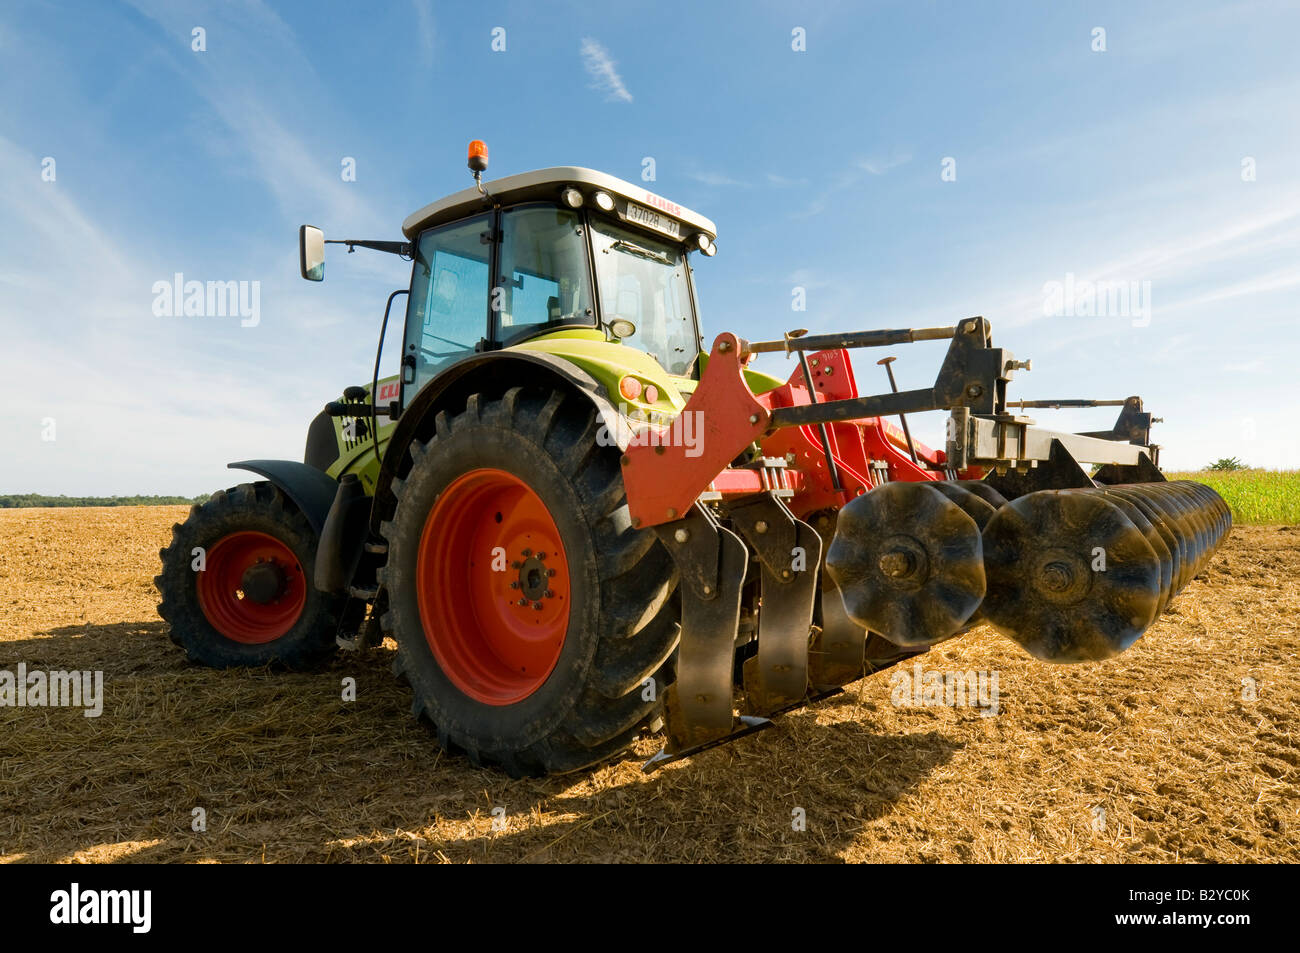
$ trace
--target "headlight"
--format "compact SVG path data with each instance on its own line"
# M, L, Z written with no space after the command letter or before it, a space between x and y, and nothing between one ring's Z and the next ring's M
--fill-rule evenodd
M609 329L613 336L621 340L630 337L636 333L636 327L634 323L627 319L623 318L614 318L608 325Z

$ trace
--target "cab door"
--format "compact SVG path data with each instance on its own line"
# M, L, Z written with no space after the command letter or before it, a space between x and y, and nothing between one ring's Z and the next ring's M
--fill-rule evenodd
M432 378L456 362L482 350L489 333L490 297L495 213L488 213L422 232L416 245L410 293L408 297L401 373L403 406Z

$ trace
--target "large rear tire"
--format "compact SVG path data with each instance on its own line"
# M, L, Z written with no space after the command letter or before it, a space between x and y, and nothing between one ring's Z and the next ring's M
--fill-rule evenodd
M172 544L161 550L162 572L154 580L162 599L157 611L170 625L171 639L194 661L213 668L252 667L272 664L294 669L314 668L335 652L339 613L345 599L317 591L312 583L317 537L308 520L273 484L263 481L216 492L207 503L194 506L184 524L174 524Z
M384 632L398 643L395 670L410 683L414 716L430 720L444 749L464 752L475 764L496 764L515 776L555 773L587 767L618 755L660 711L662 694L672 678L679 619L674 566L654 534L631 527L616 447L599 445L599 420L589 402L566 392L515 388L495 399L473 394L459 415L437 414L435 435L426 443L413 443L411 469L393 487L397 502L392 520L382 525L390 553L380 576L391 605L382 618Z

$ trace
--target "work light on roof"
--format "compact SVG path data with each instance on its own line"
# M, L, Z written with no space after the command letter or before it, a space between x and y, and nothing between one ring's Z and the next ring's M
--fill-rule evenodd
M612 212L616 206L613 198L609 193L602 191L598 191L593 195L593 199L596 205L601 211L608 212Z
M583 203L583 195L575 188L570 187L564 189L561 194L561 198L564 203L571 208L576 209L580 207Z
M706 256L713 256L716 252L716 246L712 239L706 234L701 232L695 236L695 242L699 250Z

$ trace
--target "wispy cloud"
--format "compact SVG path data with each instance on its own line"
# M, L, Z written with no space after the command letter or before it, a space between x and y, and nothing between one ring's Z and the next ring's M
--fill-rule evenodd
M412 0L417 22L417 37L419 42L423 62L425 66L433 66L436 33L431 0Z
M706 172L688 172L688 177L702 184L712 187L738 187L745 188L749 187L749 183L720 173L704 171Z
M603 45L593 38L588 37L583 39L580 51L585 68L592 80L591 87L604 92L607 101L633 102L633 98L616 69L616 65Z
M230 133L226 140L245 151L252 171L273 196L281 210L291 218L311 214L326 222L375 232L391 225L359 191L341 182L337 165L321 156L317 126L302 120L313 112L309 104L324 99L317 74L288 25L274 11L259 0L251 0L236 12L219 7L205 8L205 22L220 26L241 41L227 55L180 56L160 51L175 71L206 103ZM186 33L192 13L176 10L160 0L130 0L133 6L169 33ZM296 96L269 94L263 78L279 69L297 77Z
M873 175L883 175L892 169L911 161L912 156L908 154L892 154L886 157L870 157L857 162L857 167Z
M805 178L792 178L773 173L767 173L765 177L768 183L774 186L781 187L799 187L809 185L809 180Z

